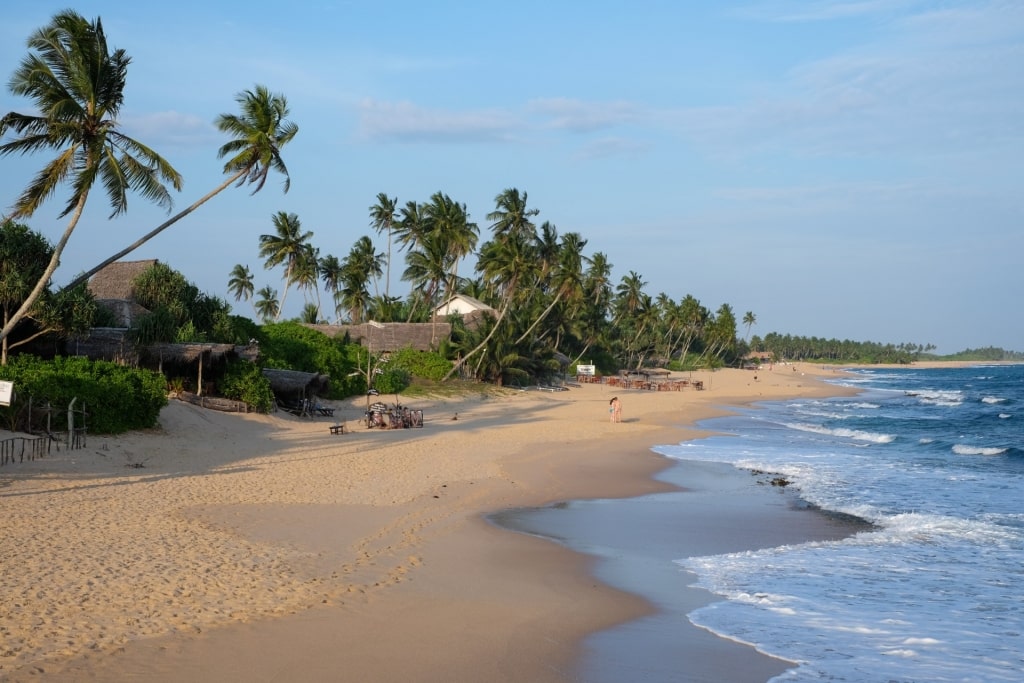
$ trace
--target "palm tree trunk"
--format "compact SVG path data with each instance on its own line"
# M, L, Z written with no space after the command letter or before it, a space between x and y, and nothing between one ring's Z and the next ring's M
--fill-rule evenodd
M26 316L28 312L36 303L59 264L61 256L83 212L88 195L87 191L81 195L66 229L55 247L49 263L35 286L26 299L0 330L0 339L5 340L13 330L16 325Z
M452 369L442 378L442 382L447 381L468 359L486 346L495 333L510 307L512 296L507 292L503 306L492 328L484 340L454 364ZM509 287L506 292L514 291L514 287Z
M515 346L521 343L550 312L561 298L563 290L560 289L553 300L537 319L514 343Z
M133 251L163 231L194 211L249 172L244 168L226 180L218 187L179 213L121 251L107 259L88 271L78 276L61 290L69 290L86 281L92 276L107 266Z

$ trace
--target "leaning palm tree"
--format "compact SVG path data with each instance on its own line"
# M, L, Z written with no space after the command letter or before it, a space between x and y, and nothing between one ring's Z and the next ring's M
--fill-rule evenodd
M243 300L249 301L252 297L254 293L254 282L252 273L247 265L236 264L230 274L228 284L228 292L232 294L237 302Z
M747 311L744 315L742 319L742 323L746 326L747 330L747 338L749 339L750 330L753 325L756 324L756 315L751 311Z
M309 246L309 240L314 236L311 231L302 232L298 215L279 211L272 216L272 221L276 234L264 234L259 237L259 255L265 259L265 267L269 269L283 264L285 268L284 281L285 287L278 313L278 318L284 306L290 285L294 283L294 273L301 260L306 257L306 251Z
M154 150L120 132L117 117L123 104L129 56L122 50L109 51L101 21L90 22L70 9L56 14L48 25L34 32L27 41L30 51L12 76L9 87L13 94L30 98L40 114L32 115L9 112L0 119L0 137L13 130L18 136L0 146L0 156L58 149L58 156L43 167L17 199L11 218L28 218L66 181L72 190L60 217L71 216L42 274L20 307L10 316L0 331L0 339L6 338L37 301L58 266L64 250L79 221L90 193L97 181L101 184L112 207L111 218L126 212L129 189L169 210L173 202L165 183L180 191L182 180L180 174Z
M293 139L299 127L285 119L290 114L285 96L270 92L265 86L257 85L254 89L241 92L235 98L241 109L241 114L220 114L214 123L220 131L233 137L218 150L218 158L228 157L222 170L228 176L221 184L185 209L128 246L77 277L65 288L71 288L81 283L110 264L120 259L194 211L231 185L254 185L253 195L262 189L272 169L284 175L283 189L286 194L290 188L290 177L280 152L281 148Z

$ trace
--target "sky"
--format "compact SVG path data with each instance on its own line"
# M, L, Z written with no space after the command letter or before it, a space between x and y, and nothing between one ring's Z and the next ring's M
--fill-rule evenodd
M650 296L695 297L713 312L722 304L757 317L751 331L888 343L933 344L941 354L989 346L1024 352L1024 190L1024 3L1017 0L692 0L461 2L370 1L277 3L179 0L172 3L77 2L71 7L88 19L101 17L110 45L131 55L121 129L164 155L185 178L174 205L182 209L222 182L221 136L212 123L219 114L238 112L234 96L259 84L286 96L300 133L282 152L292 178L289 193L274 175L260 194L232 187L127 258L159 258L207 292L228 299L238 314L253 315L251 304L229 296L226 283L235 264L249 265L258 285L282 289L282 269L266 271L258 254L258 235L274 232L270 217L278 211L295 212L321 253L345 257L358 237L370 235L381 252L387 241L370 227L369 208L383 191L403 205L441 191L465 206L486 241L495 197L509 187L525 192L537 218L586 238L585 256L602 251L613 265L613 282L637 272ZM69 245L53 283L66 283L162 222L165 212L132 195L127 213L111 221L103 192L96 192ZM5 7L0 25L0 73L4 87L27 51L26 38L71 2L37 0ZM55 154L0 158L0 213L7 210L34 174ZM55 241L65 227L58 195L25 223ZM0 111L32 112L30 102L2 88ZM392 269L391 293L407 294L399 254ZM292 290L284 315L297 316L303 297Z

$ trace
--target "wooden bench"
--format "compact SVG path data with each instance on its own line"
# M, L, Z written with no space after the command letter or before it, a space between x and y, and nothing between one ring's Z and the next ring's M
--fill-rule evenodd
M336 424L329 427L330 433L335 435L347 433L346 432L344 425L340 424Z

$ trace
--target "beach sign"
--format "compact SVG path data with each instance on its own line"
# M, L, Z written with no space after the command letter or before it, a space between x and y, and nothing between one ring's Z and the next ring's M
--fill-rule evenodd
M577 365L577 374L585 376L594 376L596 373L596 366L592 364L585 365L579 364L581 365Z
M0 381L0 406L10 406L11 403L14 397L14 383L10 381Z

